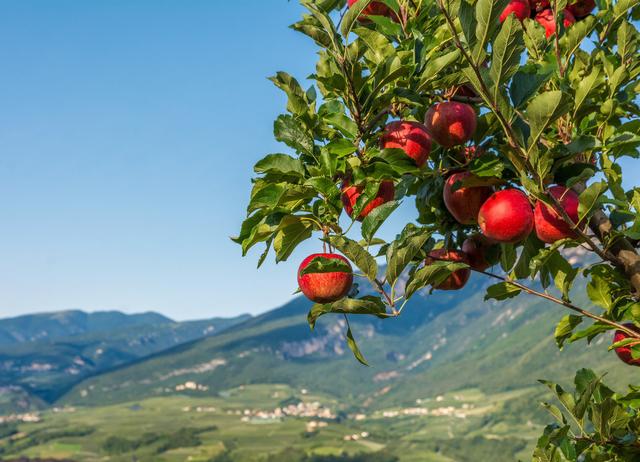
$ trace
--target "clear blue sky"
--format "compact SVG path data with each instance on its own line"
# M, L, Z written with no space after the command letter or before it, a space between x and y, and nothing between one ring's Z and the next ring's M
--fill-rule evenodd
M265 77L283 69L302 79L314 70L315 49L309 40L287 28L301 13L298 3L284 0L218 1L113 0L108 2L57 0L5 0L0 7L0 211L0 317L36 311L80 308L88 310L115 309L132 312L154 309L180 320L263 311L285 302L296 287L295 272L298 261L318 244L304 245L287 264L275 265L270 261L260 272L255 269L257 251L244 260L228 237L237 233L249 193L251 166L264 154L284 150L272 139L272 121L285 105L282 95Z

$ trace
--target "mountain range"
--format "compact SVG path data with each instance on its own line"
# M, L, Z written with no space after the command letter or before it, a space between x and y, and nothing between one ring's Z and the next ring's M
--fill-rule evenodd
M346 324L342 317L331 315L320 317L313 332L305 319L312 304L300 296L281 307L254 317L246 316L179 323L155 313L140 314L67 312L0 320L0 392L0 414L49 407L89 409L157 399L169 402L177 397L218 400L233 390L265 386L299 390L329 399L340 416L392 414L444 396L476 396L486 405L460 428L450 427L432 442L421 420L400 420L385 425L379 434L391 439L386 446L403 445L395 451L406 452L414 440L432 446L433 454L448 453L450 460L468 461L476 450L494 451L499 441L504 461L528 454L542 425L550 421L539 402L552 399L547 389L537 382L538 378L570 383L577 368L588 367L607 375L606 382L620 389L633 380L633 372L608 351L605 336L590 345L580 342L558 350L552 337L556 324L566 313L563 308L527 294L504 302L485 302L484 293L491 281L475 274L461 292L425 292L414 297L399 318L383 319L351 315L350 323L357 342L372 367L364 367L355 361L345 342ZM574 302L587 305L583 281L579 281L574 292Z

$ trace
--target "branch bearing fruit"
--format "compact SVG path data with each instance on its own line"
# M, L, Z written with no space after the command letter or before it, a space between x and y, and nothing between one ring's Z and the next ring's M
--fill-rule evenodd
M468 268L464 268L453 272L450 276L441 283L434 286L435 289L448 291L459 290L464 287L470 278L471 270ZM465 253L460 251L443 249L438 249L430 252L425 261L425 265L430 265L437 261L449 261L469 264L469 261Z
M492 245L485 237L479 234L475 234L464 241L462 246L462 250L467 256L470 267L478 271L486 271L491 265L487 259L486 252L488 248Z
M446 148L450 148L454 146L463 144L470 140L474 134L477 124L477 117L474 109L470 105L458 102L449 101L447 102L437 103L428 110L425 117L425 124L429 133L437 143Z
M559 240L567 238L576 238L578 234L560 215L554 208L540 201L537 202L534 213L536 235L540 240L546 243L553 243ZM552 186L548 191L551 195L559 201L562 207L574 223L578 225L579 217L578 212L579 200L579 196L573 191L563 186Z
M523 21L531 16L531 8L529 0L512 0L507 6L502 13L500 17L500 22L504 22L510 14L515 14L518 20Z
M547 39L555 35L556 25L553 13L551 9L546 9L536 15L535 20L544 27ZM568 9L564 9L562 13L564 18L563 23L564 27L567 28L574 24L576 20L572 13Z
M348 260L341 255L329 253L321 253L317 254L313 254L304 259L299 268L298 273L298 285L304 295L310 300L317 303L330 303L341 299L349 293L353 283L353 275L352 271L346 272L334 272L308 273L301 275L302 271L313 261L317 259L322 259L327 261L334 260L340 260L348 265L351 271L351 266Z
M522 241L534 230L534 213L527 197L523 192L517 189L506 189L494 193L482 206L478 215L478 222L484 236L494 241L502 243L516 243Z
M422 167L426 162L429 157L431 150L431 137L423 124L416 122L397 121L387 125L381 140L381 147L384 149L394 148L403 150L409 157L413 159L418 167Z
M480 209L484 203L493 193L493 188L489 186L461 186L456 189L456 184L471 180L479 181L479 178L469 172L461 172L452 174L446 181L443 191L443 197L446 208L455 219L461 224L470 225L477 224L477 220Z
M630 346L623 346L615 349L617 356L624 362L629 365L640 366L640 359L635 359L632 357L631 348ZM617 343L631 337L626 333L617 329L615 334L613 343ZM640 329L633 324L629 323L628 324L624 324L624 326L636 332L640 332Z
M364 208L356 219L361 221L376 208L384 204L393 200L395 195L395 188L392 181L383 181L380 185L378 192L375 198L370 201ZM350 217L353 218L353 209L365 186L353 186L346 183L344 184L342 194L342 200L345 210Z
M358 19L362 22L369 22L368 16L385 16L393 19L397 17L396 16L392 9L383 3L379 2L373 1L363 10L361 15ZM357 0L348 0L348 4L349 8L350 8L359 1Z
M570 11L576 19L582 19L589 15L595 8L596 4L594 0L579 0L569 5L565 8Z

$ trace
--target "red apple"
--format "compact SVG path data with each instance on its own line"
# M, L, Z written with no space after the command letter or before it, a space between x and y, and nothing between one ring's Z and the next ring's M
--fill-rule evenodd
M556 26L555 21L552 10L546 9L536 15L535 20L545 28L546 37L549 38L555 34ZM575 18L571 12L568 9L564 9L563 12L564 19L563 20L563 24L566 29L576 22Z
M470 140L476 130L477 122L476 114L473 108L469 105L464 103L450 101L435 104L427 112L425 118L425 124L429 132L435 141L442 146L448 148L465 143Z
M577 233L560 215L555 209L540 201L536 205L534 213L536 234L541 241L548 243L553 243L561 239L577 237ZM548 190L551 195L559 201L563 208L575 224L578 224L579 218L578 214L579 196L573 191L563 186L553 186Z
M493 245L493 244L480 234L476 234L471 236L464 241L462 247L462 251L466 254L469 261L469 265L474 269L480 271L485 271L492 265L487 261L486 254L487 249Z
M526 195L521 191L517 189L506 189L494 193L482 206L478 215L478 221L484 236L497 242L504 243L516 243L521 241L527 237L532 231L534 227L534 216L532 208Z
M615 351L619 358L624 362L629 365L640 366L640 359L635 359L632 357L631 348L630 346L623 346L615 349ZM615 333L613 344L624 340L631 337L626 333L617 329ZM636 332L640 332L640 329L633 324L628 323L623 325Z
M484 202L493 194L493 188L489 186L463 186L453 190L456 183L471 179L472 180L479 180L476 176L469 172L461 172L452 174L446 181L443 192L443 197L446 208L459 223L467 225L477 224L477 219L479 211Z
M531 12L531 8L528 0L512 0L507 6L502 13L500 17L500 22L504 22L510 14L515 14L518 20L522 21L526 18L530 17Z
M357 218L358 221L362 221L373 210L383 204L392 201L395 195L395 188L392 181L383 181L380 185L377 195L366 205ZM345 182L342 192L342 200L345 210L350 217L352 217L354 207L364 188L364 186L352 186Z
M438 249L430 252L425 261L426 266L432 264L436 261L442 260L469 264L469 261L465 253L460 251L443 249ZM458 290L465 286L469 279L471 271L468 267L454 272L446 279L438 285L434 286L435 289L444 290Z
M575 18L580 19L584 18L590 14L595 8L596 4L594 0L578 0L569 5L568 4L566 9L572 13Z
M304 295L309 299L317 303L328 303L336 301L346 296L349 292L352 286L353 280L353 271L345 272L309 273L301 275L302 270L308 266L312 261L318 258L329 260L335 259L341 260L351 267L347 259L340 255L328 253L321 253L319 254L313 254L304 259L299 268L298 273L298 285Z
M390 123L386 126L385 131L381 139L381 148L391 148L402 149L407 155L413 159L418 167L422 167L426 162L430 154L431 148L431 138L424 125L417 122L411 122L398 121Z
M397 18L395 12L385 4L381 2L372 1L363 11L359 19L362 22L368 22L367 16L385 16L393 19ZM348 0L349 9L359 0Z

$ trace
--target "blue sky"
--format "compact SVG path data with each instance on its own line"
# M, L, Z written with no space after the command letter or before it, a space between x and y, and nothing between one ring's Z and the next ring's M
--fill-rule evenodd
M285 302L296 287L295 267L305 254L320 248L316 242L303 245L285 265L269 263L256 272L257 251L244 260L228 237L237 233L248 197L252 164L265 154L284 149L272 139L272 121L284 107L284 98L265 77L283 69L302 79L314 70L315 49L309 40L287 28L302 12L296 2L281 0L233 2L210 1L114 0L108 2L5 0L0 7L0 214L0 317L37 311L79 308L88 310L115 309L131 312L155 309L177 319L186 319L260 312ZM386 235L395 231L402 219L384 229Z

